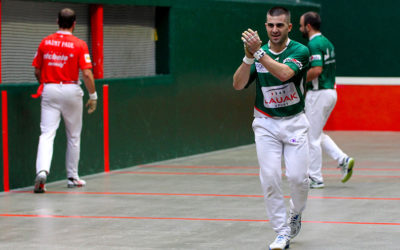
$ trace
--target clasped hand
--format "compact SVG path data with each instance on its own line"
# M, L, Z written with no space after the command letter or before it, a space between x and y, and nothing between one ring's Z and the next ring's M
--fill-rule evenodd
M251 58L255 57L253 55L256 51L260 49L262 44L262 41L261 41L257 31L253 31L253 30L249 28L248 30L243 32L241 38L244 44L245 52L247 57Z

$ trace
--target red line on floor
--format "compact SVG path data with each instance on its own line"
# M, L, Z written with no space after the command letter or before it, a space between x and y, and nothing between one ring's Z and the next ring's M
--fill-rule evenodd
M23 214L0 214L0 217L13 217L36 218L59 218L82 219L121 219L144 220L173 220L196 221L224 221L247 222L268 222L268 220L250 219L239 219L217 218L193 218L171 217L145 217L123 216L89 216L67 215L45 215ZM400 223L371 222L350 222L328 221L301 221L304 223L313 223L336 224L346 224L377 225L391 225L400 226Z
M301 221L304 223L315 223L332 224L347 224L364 225L389 225L400 226L400 223L393 223L375 222L348 222L330 221Z
M80 195L78 194L97 195L131 195L154 196L190 196L213 197L228 197L251 198L263 198L263 195L229 194L202 194L180 193L154 193L132 192L89 192L81 191L83 192L71 191L72 192L64 191L46 191L46 193L51 194L73 194ZM327 197L313 196L309 196L308 199L328 199L351 200L394 200L398 201L400 198L394 198L372 197ZM10 191L13 193L32 193L32 191ZM290 196L283 196L286 198L290 198Z
M78 194L97 195L131 195L152 196L191 196L212 197L244 197L257 198L264 197L261 195L246 195L224 194L201 194L179 193L143 193L121 192L78 192L58 191L46 191L46 193L51 194L75 194L80 195ZM13 193L32 193L32 191L10 191Z
M193 166L175 165L141 165L140 168L173 168L182 169L180 168L187 169L259 169L259 167L257 166Z
M137 174L158 175L209 175L230 176L257 176L260 174L256 173L221 173L199 172L156 172L142 171L144 172L138 171L114 171L111 173L120 174ZM400 176L382 175L362 175L354 174L353 177L376 178L400 178ZM335 177L341 177L341 175L337 174L324 174L324 176Z
M260 174L256 173L220 173L200 172L150 172L130 171L114 171L111 173L122 174L151 174L155 175L159 174L160 175L224 175L251 176L257 176Z
M139 168L157 168L188 169L259 169L259 167L257 166L197 166L177 165L140 165ZM400 168L359 168L355 167L355 171L400 171ZM321 168L324 170L340 170L337 168Z
M313 196L309 196L308 199L331 199L348 200L385 200L389 201L392 200L399 201L400 199L400 198L393 198L375 197L323 197Z
M400 163L399 162L385 161L378 160L374 161L362 161L355 159L356 168L358 166L394 166L399 167L400 165ZM337 162L335 161L327 161L322 163L325 165L337 165Z
M365 178L400 178L400 176L392 175L364 175L354 174L353 172L353 179L354 177L358 178L356 177ZM341 177L341 175L333 174L323 174L324 177Z
M360 168L354 167L354 171L400 171L400 169L394 168ZM322 168L322 170L340 170L337 168Z
M0 217L19 217L42 218L68 218L91 219L120 219L153 220L187 220L210 221L234 221L257 222L268 222L268 220L245 219L228 219L220 218L222 219L214 218L190 218L168 217L143 217L121 216L90 216L68 215L43 215L23 214L0 214Z

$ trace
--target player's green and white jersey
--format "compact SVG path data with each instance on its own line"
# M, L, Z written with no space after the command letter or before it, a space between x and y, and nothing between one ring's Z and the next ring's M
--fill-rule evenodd
M325 89L332 89L335 87L336 65L335 51L332 43L325 37L320 33L318 33L311 37L309 43L308 41L308 46L311 54L310 59L310 67L320 66L323 68L322 73L317 78L312 81L312 90Z
M273 59L280 63L288 65L296 74L290 79L284 82L281 81L270 73L263 65L256 60L254 64L252 65L248 85L256 79L256 95L254 115L258 117L266 116L281 117L291 116L299 113L304 110L304 87L306 79L306 73L309 67L309 51L307 47L298 42L288 39L287 45L285 49L278 53L271 51L268 44L262 46L262 49Z

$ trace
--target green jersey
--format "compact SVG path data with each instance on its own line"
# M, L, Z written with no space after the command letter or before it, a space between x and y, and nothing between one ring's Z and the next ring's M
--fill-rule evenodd
M273 52L269 48L269 44L264 45L262 48L270 57L278 62L289 66L296 74L290 79L284 82L281 81L270 73L263 65L256 60L251 68L250 77L248 85L256 79L256 95L254 115L258 117L266 116L281 117L291 116L299 113L304 110L304 86L306 79L306 73L309 67L309 51L307 47L298 42L288 39L285 49L278 53Z
M320 33L318 33L311 37L308 46L311 54L310 61L310 67L321 66L322 68L322 73L316 79L312 80L312 90L327 89L333 89L335 85L336 65L335 53L333 44L325 37Z

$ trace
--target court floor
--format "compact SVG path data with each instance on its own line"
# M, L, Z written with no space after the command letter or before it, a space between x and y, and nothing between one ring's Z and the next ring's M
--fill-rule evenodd
M87 186L79 189L68 189L66 181L48 183L46 194L34 194L31 187L0 194L0 249L266 249L275 236L267 220L258 175L258 167L254 144L239 147L139 166L135 166L105 174L86 176ZM345 184L340 183L340 175L333 160L324 157L324 168L325 188L320 190L310 190L307 207L303 214L303 225L300 234L291 242L290 249L314 250L329 249L400 249L400 133L390 132L328 132L344 151L355 158L356 162L353 177ZM288 202L288 185L284 179L283 189Z

